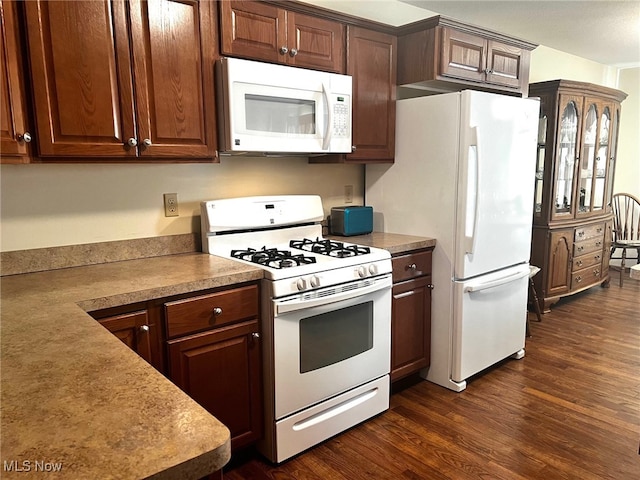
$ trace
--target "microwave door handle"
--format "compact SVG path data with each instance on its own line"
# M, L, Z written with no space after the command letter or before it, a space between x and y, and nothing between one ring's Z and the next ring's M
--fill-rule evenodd
M331 93L329 88L324 81L322 85L323 91L323 95L325 99L327 107L327 122L324 135L322 149L325 150L329 149L331 141L333 129L332 127L333 121L333 107L331 97Z

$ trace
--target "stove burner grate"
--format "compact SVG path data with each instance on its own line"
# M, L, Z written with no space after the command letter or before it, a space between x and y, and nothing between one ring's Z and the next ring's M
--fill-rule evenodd
M252 248L233 250L231 252L231 257L248 261L268 267L279 269L293 267L308 264L315 263L315 258L307 256L303 254L293 254L287 250L279 250L275 248L270 248L264 247L258 250Z
M293 248L329 256L340 258L351 257L370 253L369 247L352 244L344 244L343 242L327 239L316 238L315 240L305 238L301 240L291 240L289 246Z

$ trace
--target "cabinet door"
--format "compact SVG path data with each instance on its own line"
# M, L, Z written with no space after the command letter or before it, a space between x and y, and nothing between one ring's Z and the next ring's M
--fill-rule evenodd
M580 200L576 192L577 181L575 177L579 161L579 154L580 130L582 123L582 115L583 97L568 95L559 95L559 117L555 158L555 166L553 190L553 205L551 211L551 220L557 220L570 219L574 217L576 209L575 202Z
M396 284L392 288L392 313L391 382L415 372L430 365L431 319L431 276L427 276Z
M122 0L108 1L25 1L34 105L38 134L36 145L40 156L133 157L137 154L136 148L127 146L127 139L135 138L133 94L126 12L126 6Z
M286 62L285 52L281 48L287 48L286 41L287 34L286 23L286 11L265 3L254 1L221 1L220 6L221 38L221 50L222 54L272 62Z
M606 213L612 213L612 207L613 185L616 164L620 113L620 108L618 104L612 104L612 114L610 142L608 151L609 153L607 164L606 176L605 209Z
M213 75L214 63L214 39L216 35L214 17L214 2L163 0L151 2L132 0L130 4L132 48L135 84L137 139L141 156L215 157L215 112Z
M441 76L459 78L479 82L485 82L485 71L487 64L487 42L484 38L449 28L440 28L441 39L440 62L439 72Z
M524 88L528 85L529 57L529 52L517 47L508 45L494 41L488 41L487 54L487 62L486 81L493 84L516 88ZM527 78L523 78L523 74L527 74Z
M19 31L19 25L17 19L17 1L2 1L0 5L0 123L0 150L2 163L27 163L29 152L27 146L31 133L26 131L27 114L24 93L24 83Z
M288 12L287 17L288 32L287 37L287 44L288 52L286 56L288 64L298 66L340 73L344 73L344 60L345 42L344 27L341 23L301 14Z
M396 38L393 36L357 27L348 26L347 74L353 76L353 121L352 140L355 148L355 152L346 156L346 161L363 162L392 162L395 154L395 113L396 91Z
M174 340L168 342L170 377L172 381L229 428L231 432L231 445L234 450L257 440L262 434L262 402L260 348L257 321L249 321Z
M563 294L569 291L571 282L573 241L574 237L574 232L572 228L569 230L555 231L550 233L547 278L545 297L550 297Z
M99 323L112 333L130 348L140 355L143 359L152 364L154 363L152 358L151 337L155 333L150 324L146 310L136 312L123 314L105 318L99 320Z

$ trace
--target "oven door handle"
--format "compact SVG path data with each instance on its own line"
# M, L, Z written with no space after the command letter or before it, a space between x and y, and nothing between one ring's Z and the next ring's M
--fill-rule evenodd
M348 290L343 292L315 298L305 299L298 296L288 300L274 300L276 316L281 314L318 306L326 305L337 302L347 300L385 289L391 289L392 283L391 274L376 278L373 283L365 287Z

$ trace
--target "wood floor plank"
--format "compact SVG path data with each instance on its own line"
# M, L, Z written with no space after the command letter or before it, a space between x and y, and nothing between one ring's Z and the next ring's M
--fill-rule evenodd
M390 410L279 465L272 465L251 449L239 461L236 457L224 472L224 480L358 480L362 479L497 480L636 480L640 477L640 282L628 279L621 289L613 278L610 288L592 288L580 294L562 299L540 322L531 321L532 336L526 339L526 356L520 360L507 360L471 379L466 390L459 394L418 378L413 385L392 395Z

